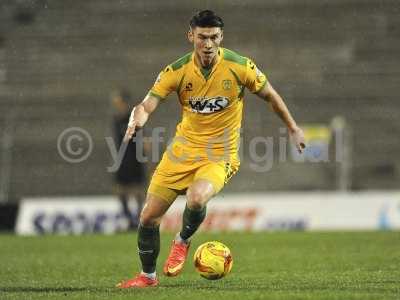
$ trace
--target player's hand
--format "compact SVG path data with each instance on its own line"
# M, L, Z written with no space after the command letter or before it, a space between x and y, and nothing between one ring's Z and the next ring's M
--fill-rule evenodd
M306 147L305 142L304 134L302 129L298 127L297 127L294 129L289 131L292 141L295 145L297 149L300 154L302 153L304 148Z
M137 124L138 126L137 121L133 120L133 118L131 118L128 124L128 125L123 141L125 143L129 142L129 141L132 137L134 134L136 130Z

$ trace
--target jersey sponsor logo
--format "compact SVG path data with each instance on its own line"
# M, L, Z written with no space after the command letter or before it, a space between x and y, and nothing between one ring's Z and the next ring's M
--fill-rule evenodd
M190 97L189 100L189 104L193 112L205 114L207 114L221 111L222 110L229 105L229 98L221 96L216 96L218 97L210 97L212 98L204 97Z

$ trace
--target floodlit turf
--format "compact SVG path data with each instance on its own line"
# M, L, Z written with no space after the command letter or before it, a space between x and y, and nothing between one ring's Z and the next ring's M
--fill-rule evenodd
M0 235L0 299L132 299L168 299L211 300L236 299L400 299L400 232L340 233L294 233L256 233L198 234L194 239L190 255L194 253L195 248L203 242L210 240L218 240L227 244L233 253L234 263L231 274L219 281L208 281L196 275L190 258L182 274L176 278L169 278L159 275L160 287L137 290L119 290L113 287L119 280L128 277L138 270L139 265L136 253L136 234L124 234L112 236L89 236L71 237L67 236L19 237L8 235ZM163 262L168 252L171 235L164 235L162 237L162 247L158 268L160 274Z

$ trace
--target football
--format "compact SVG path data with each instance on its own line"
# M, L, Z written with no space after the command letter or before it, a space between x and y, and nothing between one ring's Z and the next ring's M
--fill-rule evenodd
M216 241L210 241L212 242L207 242L199 246L195 252L194 257L194 265L197 272L204 278L209 280L213 280L220 279L227 275L232 269L233 261L232 256L230 250L227 246L220 242Z

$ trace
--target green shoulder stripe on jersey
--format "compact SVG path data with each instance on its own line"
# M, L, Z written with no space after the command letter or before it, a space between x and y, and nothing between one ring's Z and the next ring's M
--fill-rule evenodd
M223 58L226 60L234 62L244 66L248 65L247 64L247 58L244 57L240 55L235 52L228 49L224 48L223 54Z
M174 71L179 69L184 65L190 62L191 60L192 52L190 52L177 60L171 64L171 66Z
M148 95L149 93L149 95L154 97L160 100L161 101L165 99L166 98L164 98L157 94L151 91L149 91Z

